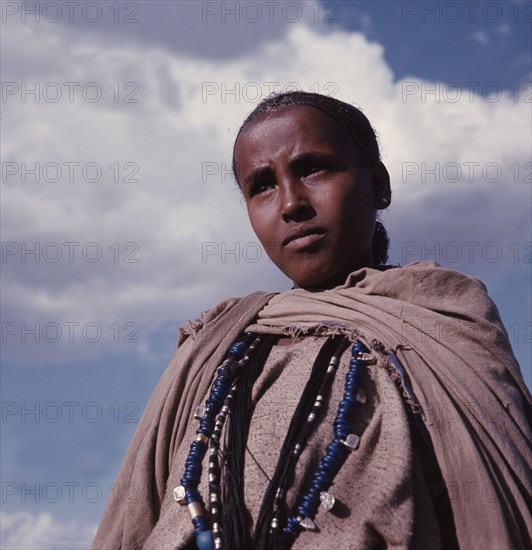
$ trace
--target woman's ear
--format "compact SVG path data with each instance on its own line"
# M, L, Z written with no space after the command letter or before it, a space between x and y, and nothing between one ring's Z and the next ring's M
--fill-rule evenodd
M386 209L391 203L391 195L390 176L384 164L380 161L372 170L371 175L372 181L371 179L374 199L374 205L377 210Z

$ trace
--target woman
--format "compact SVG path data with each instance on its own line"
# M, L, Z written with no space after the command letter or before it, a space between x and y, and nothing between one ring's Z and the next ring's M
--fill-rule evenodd
M435 262L421 262L393 269L386 266L388 239L375 213L391 204L390 183L371 124L359 110L332 98L300 91L274 95L261 103L245 121L234 144L233 168L246 202L252 227L272 260L294 283L294 289L277 295L258 292L244 298L225 300L196 321L181 326L179 348L146 409L129 449L93 546L97 548L342 548L403 547L522 548L530 544L529 483L530 398L496 309L480 281L438 266Z

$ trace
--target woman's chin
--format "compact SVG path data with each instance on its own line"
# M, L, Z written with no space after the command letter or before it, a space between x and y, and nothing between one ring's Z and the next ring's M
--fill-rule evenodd
M291 270L285 273L293 282L295 288L301 288L310 291L318 291L333 288L345 284L348 277L352 272L365 267L373 267L373 262L370 255L358 261L351 266L334 272L330 271L330 265L328 262L324 265L320 266L315 264L314 265L302 266L297 270Z
M322 276L317 276L315 272L311 275L308 273L299 277L291 277L295 288L301 288L310 291L318 291L333 288L344 283L347 277L339 277L329 274L330 275L325 274Z

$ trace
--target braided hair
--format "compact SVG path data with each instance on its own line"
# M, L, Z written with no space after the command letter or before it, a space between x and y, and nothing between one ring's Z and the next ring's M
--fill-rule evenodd
M368 119L360 110L353 106L332 97L319 94L301 91L290 91L292 92L275 93L269 96L259 103L255 109L250 113L243 123L235 140L233 151L232 166L234 176L237 180L235 153L237 140L241 132L261 114L285 107L292 106L306 106L318 109L333 119L338 128L356 147L362 161L368 169L375 169L381 162L380 151L375 132ZM388 258L389 237L383 224L377 220L372 243L372 252L375 266L385 264Z

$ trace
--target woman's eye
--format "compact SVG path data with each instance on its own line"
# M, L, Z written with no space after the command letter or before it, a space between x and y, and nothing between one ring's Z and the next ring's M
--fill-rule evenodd
M322 171L324 168L323 166L317 165L311 165L305 170L306 174L304 175L311 175L318 172Z
M254 196L265 192L273 187L273 183L271 182L256 182L252 187L250 191L250 196Z

